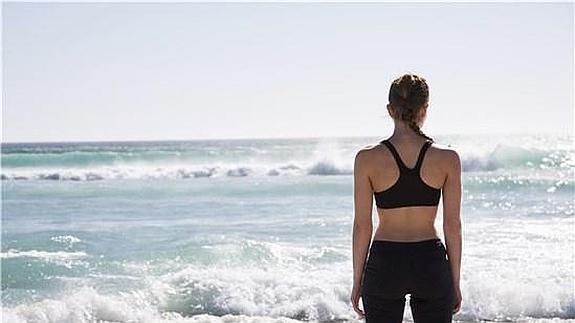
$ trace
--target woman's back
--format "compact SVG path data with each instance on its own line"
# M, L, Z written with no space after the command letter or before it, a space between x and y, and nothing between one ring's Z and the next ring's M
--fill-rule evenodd
M449 149L421 138L421 140L408 142L396 142L391 139L387 139L365 150L369 156L367 165L379 219L379 225L373 238L375 240L407 241L416 241L434 238L438 236L434 224L437 214L439 198L448 174L448 159Z

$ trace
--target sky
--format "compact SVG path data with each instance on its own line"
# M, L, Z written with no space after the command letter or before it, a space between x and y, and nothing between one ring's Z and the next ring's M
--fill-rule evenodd
M422 130L429 135L488 133L573 133L574 121L574 3L263 3L192 3L40 3L2 2L2 142L17 142L151 140L179 140L239 138L381 136L391 135L394 125L386 110L390 83L403 73L412 72L426 78L430 91L429 109Z

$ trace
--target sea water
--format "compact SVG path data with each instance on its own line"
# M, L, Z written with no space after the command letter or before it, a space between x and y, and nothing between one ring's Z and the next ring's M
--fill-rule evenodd
M355 152L384 138L334 138L65 143L2 144L2 322L359 322L349 303L352 280L353 163ZM462 204L463 248L461 280L463 299L461 311L453 318L458 321L553 322L575 322L574 148L572 136L543 135L453 136L434 136L436 143L457 149L462 161L463 200ZM436 228L442 241L442 209L440 200ZM407 301L403 319L413 321ZM375 209L372 221L377 225Z

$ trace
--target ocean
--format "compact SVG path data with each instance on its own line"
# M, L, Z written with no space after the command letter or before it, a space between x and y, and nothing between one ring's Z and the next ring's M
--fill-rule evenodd
M353 217L353 158L358 149L387 137L105 142L51 143L2 143L1 297L3 322L359 322L349 302L352 281L351 232ZM437 143L454 147L462 157L462 197L463 245L461 284L463 299L461 311L453 317L456 322L575 322L575 283L574 150L572 135L446 135L433 137ZM436 226L443 241L441 201ZM404 322L413 322L406 298ZM378 220L374 209L374 228Z

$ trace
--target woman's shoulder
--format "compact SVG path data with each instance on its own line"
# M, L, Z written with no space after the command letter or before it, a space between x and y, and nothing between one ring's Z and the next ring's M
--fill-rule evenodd
M433 143L429 147L432 148L445 154L448 155L458 154L458 147L457 147L452 144L447 144L435 142L431 142Z
M378 149L381 145L380 143L375 143L371 144L367 144L359 148L356 153L356 156L367 156L371 154Z
M361 147L357 150L355 156L355 160L356 164L363 163L367 163L373 158L374 154L374 152L378 149L379 143L374 143L376 144L368 144Z
M455 165L460 164L459 148L452 144L448 144L433 142L429 148L432 152L438 158L443 161L447 164Z

